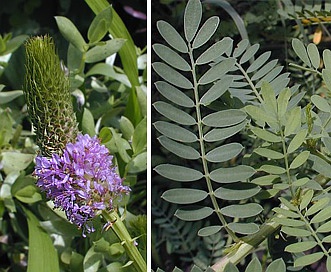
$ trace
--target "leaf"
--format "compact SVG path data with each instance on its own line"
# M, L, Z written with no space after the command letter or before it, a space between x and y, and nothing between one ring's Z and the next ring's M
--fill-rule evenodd
M118 38L106 41L105 44L101 45L97 45L87 51L85 57L85 62L87 63L91 63L98 62L105 59L113 54L118 52L126 41L126 40Z
M242 39L237 45L233 52L233 57L237 58L243 54L249 45L250 44L248 39Z
M256 136L268 142L274 143L281 142L281 137L270 132L266 130L264 130L258 127L255 127L251 128L251 130Z
M260 262L259 261L256 257L254 257L247 266L245 270L245 272L262 272L262 267Z
M34 215L33 213L26 209L24 209L26 216L28 224L29 234L29 244L28 265L27 272L40 271L60 271L58 258L57 253L53 245L53 242L50 236L40 227L38 219Z
M268 73L277 65L278 61L277 59L276 59L269 62L265 65L258 71L252 76L251 80L253 80L254 81L259 79L266 75ZM269 82L269 80L265 80L265 79L262 81ZM260 85L259 83L259 85L258 88Z
M191 69L190 65L187 63L188 62L177 53L168 47L161 44L155 44L154 43L153 48L157 55L164 61L170 65L174 68L184 71L190 71Z
M213 142L218 141L229 138L230 137L234 135L240 131L246 126L247 122L246 120L234 126L219 129L217 128L210 131L204 136L204 140L208 142Z
M87 50L87 45L82 36L76 27L70 20L65 17L60 16L56 16L55 19L59 29L61 33L66 40L74 45L79 51L84 52Z
M269 165L265 164L266 165L262 165L259 169L259 171L263 171L267 173L272 174L278 175L282 174L286 172L286 169L285 168L273 165Z
M156 101L153 105L156 110L161 114L171 120L179 124L186 125L195 125L196 121L192 116L185 112L175 107L170 104L160 101Z
M132 160L128 162L127 167L126 165L128 173L133 174L141 173L147 169L147 152L143 152L134 157L133 158Z
M232 76L228 76L226 75L219 80L204 94L200 100L200 103L205 106L208 105L213 102L220 97L226 92L233 82L233 78Z
M293 182L292 185L292 186L296 186L298 187L303 186L308 183L308 181L311 179L307 178L303 178L299 179Z
M161 133L169 138L182 142L190 143L195 142L198 140L197 136L193 133L192 132L177 125L162 121L158 121L154 123L155 128Z
M42 196L41 195L38 191L36 186L34 185L30 185L26 186L17 191L14 196L20 201L24 203L34 203L39 201L42 200Z
M132 137L134 133L134 127L130 120L124 116L121 116L120 121L119 119L120 129L123 134L123 137L128 140L132 139Z
M266 272L286 272L286 267L284 262L282 258L280 258L275 260L267 267Z
M328 220L330 217L331 219L331 206L328 206L326 207L320 211L312 218L310 222L311 224L316 223L320 223L320 222Z
M310 189L311 190L306 191L304 195L302 196L301 201L299 206L300 210L301 211L306 208L307 208L307 207L310 203L314 195L314 191Z
M205 158L210 162L224 162L229 160L239 155L244 148L241 144L237 143L231 143L216 148L207 153Z
M318 69L320 65L320 55L317 46L313 43L309 43L307 47L307 51L309 58L311 62L311 63L315 69Z
M85 108L84 109L82 120L82 130L83 132L88 134L91 136L92 136L96 135L95 130L94 118L92 114L89 109Z
M201 229L198 231L198 235L202 237L209 236L219 232L222 228L222 226L214 225L216 226L211 226L205 227Z
M23 91L21 90L13 90L15 91L1 92L0 93L0 105L5 104L9 102L22 95L23 95Z
M299 242L286 246L285 251L293 253L298 253L306 251L311 249L317 245L317 242L315 241L305 241L303 242Z
M183 53L187 53L188 49L186 44L182 37L180 35L170 24L162 20L157 22L157 28L159 32L166 42L171 46L178 51Z
M166 98L172 102L183 107L192 108L194 105L194 101L185 94L173 86L168 83L164 81L159 81L155 83L155 85L159 92Z
M201 21L202 13L202 6L199 0L189 0L186 6L184 13L184 30L185 36L187 41L190 42L192 41L199 27Z
M292 41L292 46L296 54L307 66L311 67L311 64L305 47L303 43L299 39L295 38Z
M330 272L331 270L331 257L329 256L327 256L326 267L328 272Z
M323 63L325 68L327 69L331 69L331 51L329 49L325 49L323 52Z
M262 54L247 68L246 72L249 73L253 72L257 70L263 65L264 65L267 60L268 60L271 55L271 51L268 51Z
M260 205L256 203L246 203L248 204L236 205L230 205L220 209L220 212L224 215L231 217L238 218L245 218L252 217L257 215L263 211L263 207Z
M236 223L229 223L228 226L230 229L236 233L247 235L249 235L255 233L259 231L259 227L257 224L253 223L238 223L234 222Z
M320 199L309 208L305 214L305 216L309 216L314 214L321 210L322 209L329 203L330 200L327 196L326 198L322 198Z
M314 162L312 168L312 169L321 174L327 177L331 178L331 176L330 167L331 167L329 163L317 156L311 154L310 156L310 160L311 160Z
M147 118L145 117L146 118L142 119L136 127L133 133L132 140L132 147L134 154L140 153L142 151L147 147Z
M307 134L307 129L303 129L305 130L300 130L294 137L291 141L289 145L287 150L288 154L293 153L295 151L302 145L306 138Z
M294 267L299 267L309 265L318 262L324 255L324 253L322 252L317 252L315 253L314 253L297 258L294 262Z
M274 181L278 178L280 177L277 175L264 175L266 176L259 177L252 180L250 181L253 183L260 186L265 186L272 185Z
M248 105L244 107L244 109L251 117L259 122L273 123L277 122L276 116L273 114L267 114L265 110L261 107L250 105Z
M202 119L202 123L206 125L206 126L215 127L225 127L235 125L245 120L246 116L247 116L245 112L241 110L233 109L228 109L230 110L217 111L219 112L212 113L206 116Z
M303 165L307 160L310 154L310 152L308 151L304 151L302 152L296 157L295 158L290 165L290 169L295 169Z
M300 215L292 211L285 209L277 207L273 208L272 210L275 212L286 217L295 218L299 218L300 216Z
M213 209L209 207L202 207L204 208L196 209L191 209L193 210L187 209L179 209L175 212L175 216L180 219L182 220L189 221L196 221L201 220L209 216L213 213Z
M327 100L323 98L319 95L312 95L311 98L312 103L320 110L324 112L331 112L331 110L330 106L327 101Z
M328 221L328 222L321 225L316 229L316 232L321 233L329 233L331 230L331 221Z
M250 198L257 194L261 189L260 187L255 185L251 183L240 183L239 187L238 184L234 183L236 184L228 184L215 190L214 195L218 198L226 200L241 200Z
M239 272L238 268L233 264L234 263L229 262L225 265L224 270L224 272Z
M98 14L97 15L93 20L89 27L87 36L90 43L95 43L100 41L107 33L109 28L110 28L112 19L112 8L113 7L109 6Z
M294 108L289 112L289 115L286 123L284 132L285 136L288 136L292 134L297 132L297 131L301 126L301 109L299 106Z
M193 39L192 48L194 49L198 48L208 42L217 29L220 20L219 19L217 16L213 16L209 18L206 21L199 30L194 40Z
M26 169L33 160L35 156L34 154L27 154L14 151L4 151L1 153L2 159L1 161L2 165L2 170L8 175L10 172L15 171L20 171Z
M202 178L204 176L201 172L194 169L176 165L168 164L163 164L156 166L154 169L156 172L164 177L177 181L185 182L198 180Z
M238 166L226 168L221 168L214 170L210 173L210 178L214 181L220 183L231 183L239 181L244 181L255 174L255 169L249 166L243 165L238 165Z
M239 62L241 64L245 63L246 62L253 57L258 50L260 46L259 44L255 44L251 46L250 46L242 56Z
M235 59L233 58L228 58L213 66L202 75L198 82L199 85L204 85L210 83L219 79L228 72L232 70L235 66Z
M158 62L156 62L152 64L153 69L165 80L173 84L178 87L185 89L193 89L193 85L192 84L188 79L178 72L166 64Z
M162 194L161 198L162 198L169 202L179 204L191 204L204 200L208 195L208 193L202 190L185 188L180 188L176 189L172 189L168 190Z
M255 149L254 152L261 156L272 159L280 159L284 158L284 155L281 153L277 151L276 151L266 148L258 147L260 148Z
M325 81L326 86L330 91L331 89L331 69L323 69L322 72L322 76L324 83Z
M280 217L276 217L272 219L275 222L283 226L294 227L301 227L305 225L305 223L304 221L292 219Z
M231 38L227 37L226 37L221 40L217 42L211 46L198 57L196 61L196 64L199 65L205 64L215 60L216 59L225 53L229 47L230 46L232 45L233 41Z
M306 237L311 235L311 232L307 230L298 228L282 226L284 227L281 228L282 232L283 232L290 236L299 237Z
M163 146L171 152L180 157L185 159L189 159L193 160L201 158L200 157L200 153L196 150L193 147L176 142L170 139L165 136L162 136L157 139L160 141L160 142L162 146Z

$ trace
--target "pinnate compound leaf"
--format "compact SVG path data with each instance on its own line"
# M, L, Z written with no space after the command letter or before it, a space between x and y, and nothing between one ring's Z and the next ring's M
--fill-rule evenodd
M312 65L315 69L318 69L320 65L320 55L317 46L313 43L309 43L307 47L307 52Z
M159 81L155 83L156 87L161 94L170 101L180 106L190 108L194 107L194 103L192 99L190 98L185 94L173 86L168 83L164 81Z
M288 151L287 149L288 154L292 153L298 149L303 143L305 140L308 132L307 129L306 129L299 131L294 137L291 141L288 147Z
M205 135L204 140L208 142L213 142L218 141L229 138L230 137L234 135L240 131L246 126L247 122L245 119L244 121L234 126L232 126L224 128L217 128L212 130Z
M304 151L302 152L296 157L295 158L290 165L290 169L295 169L299 167L304 164L307 160L310 154L310 152L308 151Z
M225 207L220 210L222 214L227 216L236 218L236 217L240 218L244 218L256 216L257 215L263 211L263 207L260 205L256 203L246 203L248 204L236 205L230 205Z
M182 220L189 221L196 221L201 220L209 216L213 213L213 209L209 207L201 207L203 208L195 209L179 209L176 211L175 216Z
M169 138L182 142L190 143L195 142L198 140L196 135L190 131L179 126L166 122L162 121L158 121L154 123L155 128L161 133Z
M209 236L214 234L218 232L222 229L222 226L214 225L215 226L211 226L205 227L203 228L198 231L198 235L203 237L205 236Z
M320 110L324 112L331 112L331 108L326 99L323 98L319 95L312 95L311 98L312 103Z
M156 62L152 64L154 70L165 80L173 84L178 87L185 89L192 89L193 87L192 83L185 77L177 71L166 64L160 62Z
M266 270L266 272L286 272L286 266L283 260L284 259L279 258L279 259L274 260L268 267Z
M164 192L161 197L162 198L169 202L179 204L192 204L200 201L204 199L208 196L208 193L202 190L185 188L179 188L175 189L171 189Z
M189 159L193 160L201 158L200 157L200 153L192 147L187 145L182 144L172 140L165 136L162 136L158 138L158 139L162 146L164 147L171 152L180 157L185 159Z
M241 144L237 143L231 143L216 148L212 150L206 154L206 159L210 162L224 162L229 160L239 155L244 148Z
M154 44L153 47L154 50L159 57L168 64L172 66L174 68L184 71L190 71L191 69L190 65L189 65L185 59L181 57L178 53L166 46L161 44Z
M208 42L217 29L220 20L219 19L217 16L213 16L206 20L206 21L199 30L192 44L193 49L195 49L203 45L207 42Z
M159 32L166 42L171 46L178 51L183 53L187 53L189 51L185 42L178 32L170 24L162 20L157 22L157 27Z
M237 58L243 54L249 45L249 40L245 39L244 39L240 41L237 45L233 52L233 56L236 58Z
M256 184L248 183L236 183L234 184L229 184L219 188L214 192L215 196L218 198L226 200L240 200L247 199L256 195L261 189L260 187L255 185Z
M110 28L112 20L112 8L110 5L109 7L105 9L96 15L96 16L93 20L88 30L88 34L87 34L89 42L92 43L99 42L107 33L109 28Z
M232 70L235 66L235 59L233 58L228 58L218 63L213 66L199 79L198 84L203 85L210 83L219 79L228 72Z
M253 72L257 70L262 66L264 65L267 60L268 60L271 55L271 51L267 51L261 55L250 65L246 71L248 73L249 73Z
M311 235L311 232L307 230L299 228L289 227L284 226L281 228L282 232L283 232L290 236L299 237L306 237Z
M303 242L299 242L286 246L285 251L293 253L297 253L305 251L311 249L317 245L317 242L315 241L305 241Z
M233 82L233 77L231 76L224 76L219 80L204 94L200 100L200 103L206 106L207 105L211 103L220 97L226 92Z
M189 0L186 6L184 14L184 30L185 36L187 41L190 42L192 41L199 27L201 21L202 13L202 6L200 0Z
M311 64L306 50L305 46L302 41L296 38L295 37L292 41L292 46L296 54L307 66L311 67Z
M162 164L157 166L153 169L162 176L172 180L178 181L185 182L193 181L201 179L204 175L199 171L194 169L181 166L177 165L167 164Z
M294 262L294 267L299 267L309 265L315 263L321 259L324 255L324 253L322 252L318 252L314 253L297 258Z
M227 168L221 168L214 170L210 173L210 178L214 181L220 183L231 183L239 181L243 181L249 178L255 174L255 169L249 166L244 165L240 165L238 166Z
M320 211L311 219L311 223L313 224L314 223L320 223L320 222L328 220L330 217L331 219L331 206L329 206L325 208Z
M281 142L281 137L273 133L266 130L262 129L258 127L255 127L251 128L252 132L258 137L268 142L274 143Z
M196 121L192 116L185 112L175 107L170 104L160 101L156 101L153 105L156 110L164 116L173 121L179 124L186 125L192 125L196 124Z
M228 226L230 229L236 233L247 235L255 233L259 231L259 227L257 224L253 223L238 223L234 222L236 223L229 223Z
M225 110L216 112L208 115L203 118L202 121L206 126L215 127L225 127L235 125L245 120L246 116L247 116L245 112L241 110L235 109L228 109L230 110Z
M260 46L259 44L255 44L251 46L250 46L242 56L239 62L241 64L245 63L246 62L252 58L258 50Z
M329 203L330 199L331 198L325 197L327 198L322 198L320 199L309 208L305 214L307 216L313 215L314 214L318 212L325 207Z
M256 257L254 257L247 266L245 270L245 272L262 272L262 267L260 262L259 261Z
M210 47L204 52L200 55L196 61L196 64L199 65L205 64L215 60L216 59L225 53L228 48L232 45L233 41L231 38L227 37L226 37L221 40L217 42Z

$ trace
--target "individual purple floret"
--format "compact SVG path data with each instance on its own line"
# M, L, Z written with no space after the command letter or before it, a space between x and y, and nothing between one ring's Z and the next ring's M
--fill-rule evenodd
M100 211L113 209L117 202L120 201L123 194L127 194L131 189L127 186L122 185L122 180L116 172L116 168L112 164L112 157L106 147L100 144L99 140L95 135L92 139L89 135L82 135L78 135L76 143L68 143L65 148L62 155L52 154L51 158L40 156L36 157L36 165L34 174L38 177L37 185L45 192L48 198L53 200L55 207L64 210L69 221L76 224L78 227L83 229L83 234L85 237L85 231L88 233L95 231L90 220L97 215Z

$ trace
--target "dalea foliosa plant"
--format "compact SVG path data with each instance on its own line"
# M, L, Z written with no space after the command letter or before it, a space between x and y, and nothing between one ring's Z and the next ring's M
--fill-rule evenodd
M53 39L47 35L42 37L34 37L28 40L25 45L26 51L26 73L24 85L24 91L28 108L28 112L34 127L38 146L40 150L36 158L36 165L33 174L37 180L37 185L50 201L54 202L54 208L64 211L68 221L76 225L82 232L83 238L96 230L92 222L95 217L101 216L105 222L103 231L112 229L120 240L136 271L146 271L146 265L136 246L135 240L131 238L122 220L117 213L118 207L124 195L128 195L131 191L128 186L123 185L123 180L119 175L115 166L112 161L113 157L97 136L91 137L87 134L83 135L78 129L78 125L72 104L68 77L57 55Z

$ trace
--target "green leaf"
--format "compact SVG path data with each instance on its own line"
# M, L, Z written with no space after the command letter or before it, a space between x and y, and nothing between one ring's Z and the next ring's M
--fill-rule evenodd
M231 143L216 148L207 153L205 158L210 162L224 162L229 160L239 155L244 148L241 144L237 143Z
M329 203L330 199L331 198L325 197L327 198L322 198L320 199L309 208L305 214L307 216L308 216L312 215L316 213L325 207Z
M5 151L1 153L2 159L1 163L2 163L3 168L1 169L7 174L13 171L20 171L26 169L28 166L33 160L35 156L34 154L26 154L14 151Z
M290 165L290 169L295 169L303 165L307 160L310 154L310 152L308 151L304 151L302 152L296 157L295 158Z
M273 133L266 130L262 129L258 127L252 127L251 130L256 136L268 142L274 143L281 142L281 137L277 135L273 134Z
M265 164L266 165L262 165L259 169L259 171L263 171L267 173L272 174L278 175L282 174L286 172L286 169L285 168L273 165L269 165Z
M14 196L20 201L24 203L29 203L29 204L37 202L41 200L42 200L41 194L40 194L35 185L30 185L26 186L17 191Z
M38 219L34 215L33 213L26 209L24 209L26 216L28 224L29 234L29 244L28 265L27 272L40 271L60 271L58 258L57 253L53 245L53 242L50 236L40 227Z
M176 189L172 189L168 190L162 194L161 198L162 198L169 202L179 204L191 204L204 200L208 195L208 193L202 190L185 188L180 188Z
M166 42L171 46L178 51L183 53L187 53L189 51L185 42L178 32L168 23L164 21L158 21L157 24L157 28L159 32Z
M204 208L196 209L178 209L175 213L174 215L178 218L182 220L189 221L196 221L201 220L209 216L213 213L213 209L209 207L202 207Z
M300 216L300 215L292 211L285 209L277 207L273 208L272 210L275 212L286 217L295 218L299 218Z
M239 272L238 268L233 264L234 263L229 262L225 265L224 270L224 272Z
M284 88L280 93L277 99L278 115L279 118L281 118L286 114L288 106L289 101L291 97L291 92L289 88Z
M246 116L247 116L245 112L241 110L235 109L228 109L230 110L217 111L219 112L212 113L206 116L202 119L202 123L206 125L206 126L215 127L223 127L232 126L237 124L245 120Z
M201 78L199 79L198 84L203 85L210 83L219 79L228 72L232 70L235 66L235 64L236 60L233 58L228 58L213 66L203 74Z
M244 39L240 41L237 45L233 52L233 56L236 58L237 58L243 54L249 45L250 43L248 39Z
M184 30L185 36L187 41L190 42L192 41L199 27L201 21L202 13L202 6L200 0L189 0L186 6L184 13Z
M286 267L284 262L283 259L279 258L279 259L274 260L268 267L266 270L266 272L286 272Z
M331 219L331 206L327 206L329 207L326 207L315 215L311 220L310 222L311 224L316 223L320 223L320 222L328 220L330 217Z
M276 151L266 148L258 147L260 148L255 149L254 152L261 156L272 159L280 159L284 158L284 155L281 153L277 151Z
M234 222L236 223L229 223L228 226L233 232L241 234L248 235L255 233L259 231L259 227L257 224L253 223L238 223Z
M288 136L292 134L297 132L297 131L301 126L301 109L299 106L294 108L289 112L289 115L286 123L284 132L285 136Z
M293 153L295 151L302 145L306 138L307 134L307 129L303 129L305 130L300 130L294 137L291 141L289 145L287 150L288 154Z
M279 178L279 175L264 175L266 176L259 177L252 180L250 181L253 183L260 186L265 186L272 185L275 180L275 179Z
M329 235L325 237L322 239L323 244L324 243L331 243L331 235Z
M204 140L208 142L212 142L219 141L226 139L234 135L240 131L246 126L247 122L246 120L234 126L223 128L219 129L219 128L214 129L210 131L204 136Z
M261 89L261 93L264 101L263 107L267 113L268 114L275 116L277 116L277 103L276 99L275 92L272 87L269 83L264 82L262 85Z
M240 184L234 183L236 184L228 184L222 187L221 187L214 191L214 195L218 198L226 200L241 200L250 198L257 194L261 189L260 187L250 183L238 183Z
M166 64L158 62L156 62L152 64L153 69L162 77L162 78L178 87L185 89L193 89L193 86L191 82L185 77L174 69L169 66Z
M317 252L315 253L314 253L297 258L294 262L294 267L299 267L309 265L318 262L324 255L324 253L322 252Z
M295 180L292 184L293 186L297 186L298 187L303 186L308 183L308 182L310 179L306 177L307 178L301 178L297 180Z
M331 230L331 221L327 221L329 222L323 224L316 229L316 232L321 233L329 233Z
M296 38L295 37L292 41L292 46L296 54L307 66L311 67L311 64L305 47L303 43L303 42Z
M323 52L323 59L324 67L327 69L331 69L331 51L329 49L325 49Z
M128 140L132 139L132 137L134 133L134 127L130 120L124 116L121 116L120 121L119 119L120 129L123 134L123 137Z
M259 106L248 105L244 107L244 109L251 117L259 122L273 123L276 123L277 121L276 116L273 114L267 114L265 110Z
M309 159L313 161L313 164L312 169L321 174L327 177L331 178L331 176L330 167L331 167L329 163L317 156L311 154Z
M156 101L153 105L156 110L164 116L173 121L179 124L186 125L195 125L196 121L192 116L185 112L175 107L170 104L160 101Z
M315 241L305 241L303 242L299 242L286 246L285 251L293 253L298 253L306 251L311 249L317 245L317 242Z
M315 69L318 69L320 65L320 55L317 46L313 43L309 43L307 47L307 51L309 58L311 62L311 63Z
M331 270L331 257L329 256L327 256L326 267L327 267L327 271L330 272Z
M310 189L311 190L306 191L304 195L302 196L299 208L300 208L300 212L301 211L307 207L310 203L314 195L314 191Z
M185 60L177 53L168 47L161 44L154 44L153 47L154 50L159 57L164 61L170 65L174 68L184 71L190 71L191 69L190 65L188 64L186 60Z
M263 207L260 205L256 203L246 203L248 204L236 205L230 205L225 207L220 210L222 214L230 217L239 218L245 218L252 217L257 215L263 211Z
M296 237L306 237L311 235L311 232L307 230L299 228L289 227L284 226L281 228L282 232L286 233L288 235Z
M260 262L259 261L256 257L254 257L247 266L245 270L245 272L262 272L262 267Z
M239 181L243 181L247 179L255 174L255 169L249 166L243 165L238 165L238 166L227 168L221 168L214 170L210 173L210 178L214 181L220 183L231 183Z
M227 37L226 37L221 40L217 42L210 47L199 56L196 61L196 64L199 65L205 64L215 60L216 59L225 53L228 48L232 45L233 41L231 38Z
M129 161L127 165L128 173L133 174L140 173L146 170L147 168L147 152L143 152L137 155L138 156L133 157L133 159Z
M233 83L233 77L231 76L224 76L219 80L204 94L200 100L200 103L205 106L208 105L223 95Z
M134 154L136 154L142 151L146 148L147 144L147 119L145 116L144 120L143 118L136 127L133 133L132 140L132 147Z
M85 62L88 63L92 63L101 61L115 53L118 52L126 41L126 40L119 38L115 39L114 39L106 41L105 44L101 45L97 45L86 52L85 58Z
M202 178L204 176L201 172L194 169L176 165L168 164L163 164L156 166L154 169L156 172L164 177L177 181L185 182L198 180Z
M89 27L87 36L90 43L95 43L100 41L107 33L109 28L110 28L112 19L112 8L113 7L109 6L98 14L97 15L93 20L90 26Z
M245 63L246 62L252 58L258 50L260 46L259 44L255 44L251 46L250 46L242 56L239 62L241 64Z
M331 110L330 106L327 101L327 100L323 98L319 95L312 95L311 98L312 103L320 110L324 112L331 112Z
M162 121L158 121L154 123L155 128L161 133L169 138L182 142L190 143L195 142L198 140L197 136L193 133L192 132L177 125Z
M159 81L155 83L155 85L159 92L166 98L172 102L183 107L191 108L194 107L194 103L192 99L190 98L185 94L173 86L168 83L164 81Z
M60 16L56 16L55 19L59 29L61 33L65 39L76 47L79 51L84 52L87 50L87 45L82 36L76 27L68 18Z
M261 66L265 64L265 63L269 58L271 55L271 51L268 51L262 54L250 65L246 71L248 73L254 72L254 71L258 70Z
M198 231L198 235L203 237L205 236L209 236L219 232L222 228L222 226L214 225L215 226L211 226L205 227L203 228Z
M325 81L326 86L330 91L331 89L331 69L323 69L322 72L322 76L324 83Z
M217 29L220 20L219 19L217 16L213 16L209 18L206 21L199 30L192 44L193 49L195 49L203 45L208 42Z
M300 227L305 225L305 223L304 221L292 219L279 217L274 217L276 218L271 219L275 222L283 226L294 227Z
M269 82L275 77L279 74L280 70L279 72L278 69L283 69L279 67L275 68L278 70L272 70L276 65L277 65L278 61L277 59L271 61L266 64L258 71L252 76L251 80L255 81L263 77L269 73L271 70L272 75L273 76L269 75L268 77L272 78L271 79L267 79L267 76L264 78L259 82L256 84L256 87L259 87L263 85L263 82Z
M94 118L92 114L89 109L85 108L84 109L82 120L82 132L85 133L90 134L88 135L92 136L96 135L95 130Z
M193 147L176 142L170 139L165 136L162 136L158 138L158 139L163 147L164 147L171 152L178 156L182 158L187 159L195 160L200 158L200 153L196 150Z
M15 91L1 92L0 93L0 105L5 104L9 102L22 95L23 95L23 91L21 90L13 90Z

